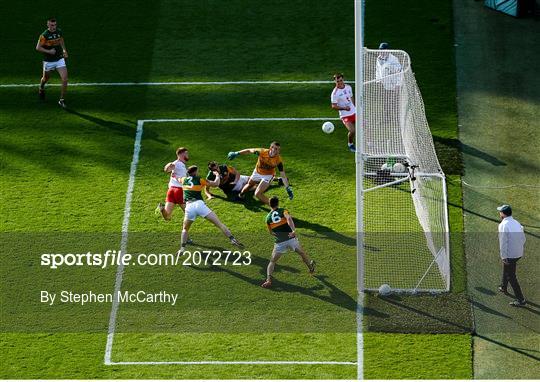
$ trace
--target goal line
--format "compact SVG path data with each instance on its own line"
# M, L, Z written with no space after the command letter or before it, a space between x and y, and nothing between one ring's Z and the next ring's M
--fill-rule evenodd
M333 365L356 366L361 365L363 360L362 319L362 307L358 306L356 310L357 332L357 361L299 361L286 360L264 361L260 360L244 361L221 361L217 360L209 361L112 361L112 354L119 304L118 295L122 285L124 270L124 266L121 261L116 272L112 306L110 314L104 360L104 365ZM128 237L132 200L135 183L135 178L140 156L142 136L145 123L186 122L249 122L282 121L318 121L339 120L339 118L311 117L270 117L266 118L189 118L167 119L146 119L138 120L128 183L125 200L120 249L121 253L127 253Z

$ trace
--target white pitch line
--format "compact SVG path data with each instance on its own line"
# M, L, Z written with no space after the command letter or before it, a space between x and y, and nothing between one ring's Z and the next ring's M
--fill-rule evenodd
M353 366L357 364L356 362L338 361L131 361L133 362L128 361L124 362L111 362L110 365L351 365Z
M171 86L190 86L194 85L199 86L228 85L268 85L291 84L331 84L335 82L331 81L309 80L278 80L274 81L270 80L256 80L252 81L182 81L160 82L99 82L77 83L70 83L68 87L101 86ZM0 84L0 88L15 88L36 87L40 84ZM62 85L60 84L50 84L46 86L52 86L57 87ZM355 82L348 81L348 83L353 83Z
M143 128L143 122L138 121L134 146L134 150L131 164L127 191L126 192L126 196L123 221L122 226L122 235L120 247L121 255L125 254L127 250L128 233L132 196L134 188L136 170L139 158ZM111 364L111 357L116 323L116 319L119 303L118 296L122 282L124 267L123 263L121 261L117 269L115 281L115 287L114 291L110 317L108 331L104 362L107 366Z
M277 118L269 117L271 118L180 118L174 119L151 119L139 120L145 123L152 123L175 122L246 122L269 121L318 121L339 120L339 118L331 117L323 117L305 118L301 117L295 118L291 117Z

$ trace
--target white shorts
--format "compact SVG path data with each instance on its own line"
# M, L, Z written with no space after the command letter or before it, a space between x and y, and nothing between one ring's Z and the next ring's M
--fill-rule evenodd
M294 251L299 248L300 248L299 240L295 237L288 240L274 244L274 252L277 253L281 254L286 252L289 250Z
M274 178L274 175L264 175L260 174L254 169L252 174L251 176L251 180L258 183L263 182L271 183L273 178Z
M234 187L232 191L239 192L240 192L245 185L246 184L247 184L249 180L249 176L245 175L240 175L240 176Z
M43 70L49 72L47 71L52 71L57 69L59 68L66 67L65 59L63 58L62 58L57 61L51 62L43 61Z
M212 211L201 199L196 201L186 203L185 212L185 219L191 221L195 221L198 216L200 216L204 218L209 215Z

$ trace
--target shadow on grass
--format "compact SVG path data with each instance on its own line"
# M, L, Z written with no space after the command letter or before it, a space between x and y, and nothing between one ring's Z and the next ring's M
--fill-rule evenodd
M310 237L316 237L320 238L321 234L326 239L331 240L350 246L357 246L356 238L345 235L335 231L329 227L318 223L314 223L298 218L293 215L294 222L297 228L303 228L315 232L319 235L317 236L305 233L301 234L301 236ZM245 208L253 212L263 212L268 213L270 212L270 208L255 198L253 192L250 192L245 195L245 198L242 203ZM282 187L276 184L270 186L268 190L270 190ZM219 196L220 199L231 202L233 201L222 196Z
M324 302L330 303L339 307L355 312L357 308L356 300L329 281L327 275L317 275L313 277L321 282L319 285L308 288L274 279L272 287L268 292L271 293L278 293L282 292L289 293L299 293L303 295L318 299ZM224 272L244 282L260 288L260 286L266 276L266 269L268 264L268 260L252 254L252 265L259 267L260 278L254 278L235 271L230 268L221 266L205 267L201 267L191 266L191 268L199 271L214 272L219 271ZM364 309L365 315L371 315L384 318L389 316L373 309ZM283 270L297 274L302 273L295 268L281 265L278 263L275 270ZM300 257L298 262L302 264ZM318 293L323 292L324 294Z
M433 314L410 306L400 302L401 299L397 296L392 296L390 297L382 297L386 302L400 308L408 310L418 315L422 315L431 319L439 321L450 326L454 326L467 332L471 331L470 328L456 322L451 321L442 317L437 316ZM522 355L535 360L540 361L540 357L527 353L532 350L511 346L482 334L478 334L474 329L472 333L479 338ZM497 314L508 318L510 317L500 314ZM474 305L475 301L469 301Z
M482 287L475 287L476 290L486 295L493 296L497 294L493 291L489 289Z
M440 161L443 165L444 172L447 174L463 175L463 162L462 157L463 153L479 158L495 166L507 166L506 162L503 161L494 156L480 150L472 146L466 144L455 138L446 138L437 136L433 136L435 146L437 153L440 157Z
M128 121L127 120L125 124L100 118L87 114L82 113L70 108L64 109L69 113L85 120L92 123L96 124L109 130L119 135L130 137L135 137L135 129L136 123ZM160 138L158 134L151 130L144 130L143 133L143 139L150 139L162 144L170 144L167 140Z

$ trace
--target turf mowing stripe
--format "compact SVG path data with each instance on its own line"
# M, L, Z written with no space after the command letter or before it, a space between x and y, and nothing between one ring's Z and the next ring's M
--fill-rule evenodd
M80 83L70 83L68 87L95 86L167 86L190 85L196 85L200 86L209 85L262 85L266 84L270 85L279 84L325 84L334 83L333 81L307 80L292 80L260 81L254 80L256 81L182 81L178 82L174 81L170 82L102 82ZM7 88L36 87L40 84L0 84L0 88ZM62 84L49 84L48 86L58 87ZM354 83L354 81L347 81L347 83Z
M134 188L136 170L139 159L143 126L143 122L138 121L136 135L135 139L133 156L130 169L130 172L124 210L124 214L122 226L122 236L120 248L122 254L126 253L127 248L128 234L132 196ZM109 323L106 347L104 359L104 363L107 365L111 364L111 357L117 313L119 304L118 297L122 282L124 267L122 262L118 266L115 281L115 287Z

